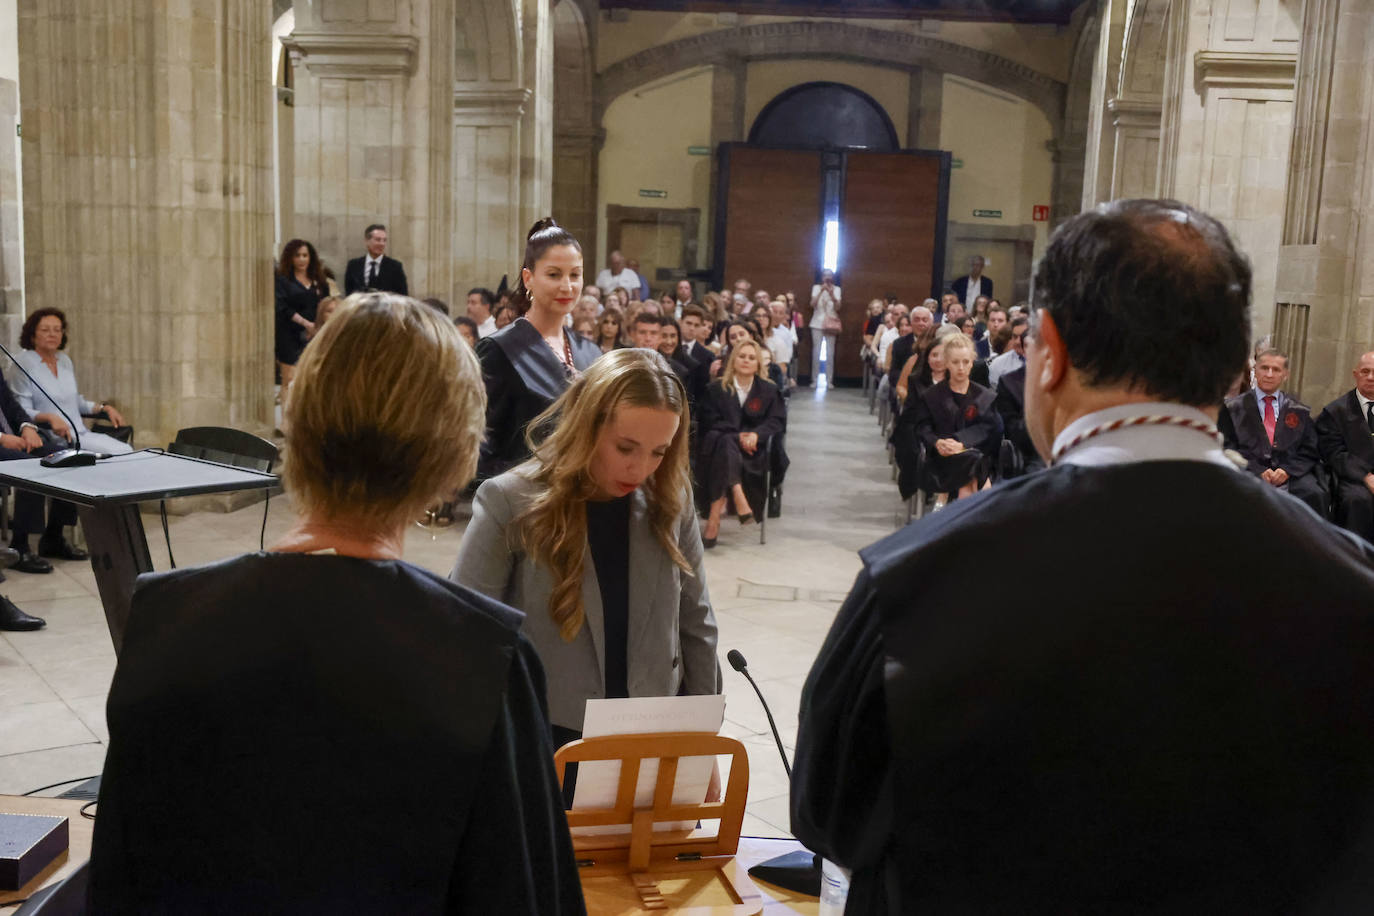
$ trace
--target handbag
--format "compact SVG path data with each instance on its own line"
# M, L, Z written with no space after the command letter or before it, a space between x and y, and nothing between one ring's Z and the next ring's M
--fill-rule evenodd
M830 316L826 316L823 320L823 324L822 329L825 334L831 334L838 335L842 329L842 325L838 317Z

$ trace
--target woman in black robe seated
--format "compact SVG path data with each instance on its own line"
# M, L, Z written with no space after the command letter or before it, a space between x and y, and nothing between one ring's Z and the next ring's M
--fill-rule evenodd
M697 472L709 506L709 517L703 533L703 543L708 549L716 544L727 497L731 499L741 524L753 522L752 505L761 505L763 501L762 481L767 467L768 440L785 430L785 406L781 393L774 384L758 375L761 345L747 337L732 345L719 380L708 385L706 395L698 405L700 442ZM788 462L775 448L773 486L779 486Z
M472 476L485 408L477 360L444 315L414 300L381 292L353 295L305 350L287 403L285 484L299 517L291 531L270 549L218 563L140 576L107 708L110 735L91 856L91 913L584 913L583 899L552 761L543 669L516 610L401 560L405 532L416 513Z
M897 482L901 499L908 500L920 487L918 453L922 447L916 432L915 423L918 413L914 408L924 391L946 378L946 373L943 355L943 338L931 333L928 342L909 358L897 385L898 402L903 406L894 423L890 440L898 470Z
M524 314L506 327L480 340L476 348L487 393L486 433L478 460L479 481L503 472L530 456L524 433L530 421L547 409L568 386L572 379L601 355L601 348L567 329L565 320L580 297L583 284L583 261L580 243L550 217L537 221L528 234L522 269L511 303Z
M987 483L991 462L996 456L1002 436L1001 418L994 408L995 392L972 381L969 376L977 356L973 341L963 334L951 334L944 339L942 350L948 378L923 391L910 410L913 431L927 449L921 488L936 493L935 509L942 508L951 493L961 497L971 495Z

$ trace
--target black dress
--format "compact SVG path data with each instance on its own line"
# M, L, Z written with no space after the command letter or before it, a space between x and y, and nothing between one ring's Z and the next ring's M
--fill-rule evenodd
M964 394L953 391L945 380L923 391L914 406L913 430L926 449L922 488L934 493L953 493L972 480L980 487L987 479L991 461L997 454L1002 436L1001 418L993 408L995 394L990 390L972 381ZM936 447L937 439L955 438L965 445L964 451L950 456L941 456Z
M584 906L552 761L542 667L532 646L520 633L521 613L405 562L294 554L251 554L214 565L140 576L107 708L110 735L91 856L92 913L344 912L581 914Z
M1323 522L1296 501L1233 469L1196 462L1153 461L1099 468L1059 465L958 502L862 551L863 570L837 617L803 688L791 794L791 829L808 848L854 871L847 912L870 914L1258 913L1363 914L1374 897L1374 731L1374 557L1369 546ZM976 579L978 558L1007 558L1009 573L994 583ZM1257 569L1255 547L1236 532L1263 532L1264 570Z
M295 365L306 343L305 329L292 320L293 315L298 314L307 321L315 322L320 301L328 295L328 286L311 285L305 287L295 277L278 275L275 279L275 354L278 361L287 365Z
M520 317L503 329L478 341L476 352L481 363L487 395L486 435L480 447L477 481L505 472L530 456L525 437L527 425L557 399L572 381L570 373L529 321ZM602 355L600 347L565 329L563 333L571 348L575 369L583 371Z
M699 424L699 450L697 473L708 504L725 496L735 484L743 484L749 502L756 512L763 504L763 477L767 468L767 445L770 439L784 432L786 424L785 403L777 387L771 382L756 376L742 406L734 388L725 389L717 379L708 386L704 397L698 402ZM779 442L775 445L772 470L774 487L780 486L789 462ZM752 455L746 455L740 447L738 437L741 432L756 432L759 438L758 447Z

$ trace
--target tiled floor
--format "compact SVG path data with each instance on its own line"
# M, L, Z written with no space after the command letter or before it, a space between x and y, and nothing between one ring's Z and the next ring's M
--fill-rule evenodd
M800 389L792 399L787 445L792 461L784 496L783 516L769 523L767 545L758 544L758 527L741 528L727 519L718 547L707 554L708 583L718 620L727 704L725 732L744 740L750 751L751 783L745 834L775 837L788 834L787 781L761 707L745 680L723 663L728 649L740 649L774 710L790 755L794 741L801 686L838 606L858 571L857 549L893 530L898 501L876 424L857 390L818 393ZM104 755L104 703L115 660L89 564L66 562L44 577L11 572L0 590L28 612L47 618L48 627L38 633L0 633L0 793L21 793L52 782L100 773ZM257 549L262 509L260 504L229 514L201 513L169 520L172 545L179 565L206 562ZM463 528L457 526L433 535L416 527L408 537L406 559L445 574L451 569ZM156 568L167 569L167 554L156 515L144 516ZM267 542L286 529L292 519L287 501L279 498L270 505Z

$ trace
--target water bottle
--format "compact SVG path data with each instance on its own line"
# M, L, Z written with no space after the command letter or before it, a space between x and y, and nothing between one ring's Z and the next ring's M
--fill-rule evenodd
M843 916L850 885L848 871L826 859L822 859L822 877L819 912L820 916Z

